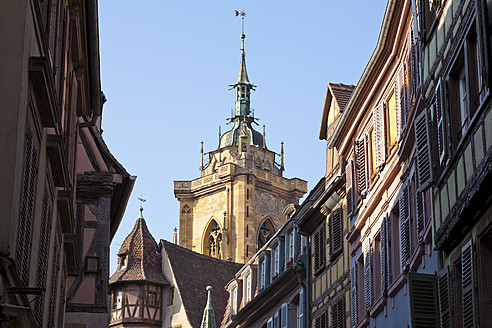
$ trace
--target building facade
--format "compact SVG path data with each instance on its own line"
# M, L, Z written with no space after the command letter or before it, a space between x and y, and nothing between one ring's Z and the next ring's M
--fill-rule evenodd
M307 238L299 234L297 225L298 215L308 209L312 199L313 192L298 210L293 206L285 211L285 215L290 218L285 223L266 244L246 262L225 287L229 294L227 306L222 320L221 327L256 327L260 328L287 327L308 327L307 316L307 305L308 295L306 273L308 263L307 250Z
M490 309L492 298L490 260L492 256L492 205L491 201L492 161L491 62L492 6L490 1L453 1L422 2L415 7L419 39L421 43L422 91L425 107L415 119L415 134L418 159L419 189L430 191L433 234L433 245L440 253L438 279L439 319L442 327L482 327L488 325L492 317Z
M350 222L347 215L346 204L344 197L345 192L343 171L344 164L336 149L327 147L326 160L326 172L324 176L313 190L315 196L310 205L310 210L300 217L298 224L301 233L309 237L310 255L310 263L308 272L310 293L308 314L311 327L331 327L335 328L350 327L350 250L346 236L350 229ZM323 140L327 140L331 135L354 89L354 85L347 85L328 83L319 137Z
M0 148L4 151L0 160L1 202L4 213L1 220L0 245L0 321L4 327L106 327L108 322L106 289L109 266L109 243L121 220L134 180L110 153L101 137L101 119L104 97L101 91L99 71L99 46L97 16L97 1L65 1L51 0L4 2L0 3L0 29L4 32L0 42L0 100L2 108L2 120L0 124ZM71 297L81 286L88 297L76 304ZM99 240L95 249L93 239Z
M245 34L242 35L241 61L238 79L232 87L235 91L235 112L229 121L234 125L230 130L220 135L218 148L208 153L209 161L204 163L203 143L201 152L200 177L190 181L174 181L174 193L180 203L179 236L179 244L194 251L218 258L244 263L286 222L282 212L288 204L296 204L308 189L306 181L296 178L290 179L284 178L283 145L280 156L266 147L265 130L262 134L253 129L256 119L251 112L250 103L251 91L255 90L255 86L250 83L246 68L244 45Z

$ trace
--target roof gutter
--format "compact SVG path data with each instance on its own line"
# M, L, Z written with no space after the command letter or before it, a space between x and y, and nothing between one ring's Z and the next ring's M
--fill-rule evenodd
M351 113L355 110L354 105L355 101L359 96L375 66L376 62L382 51L390 26L390 20L396 4L396 0L389 0L386 9L376 47L372 54L368 63L356 86L342 115L336 126L334 131L328 141L328 148L333 148L335 143L339 136L342 128Z
M86 13L88 41L88 54L89 74L90 96L90 106L92 110L92 116L91 120L80 124L80 127L95 126L102 114L102 101L101 90L100 67L99 39L98 16L98 0L85 0L86 8Z

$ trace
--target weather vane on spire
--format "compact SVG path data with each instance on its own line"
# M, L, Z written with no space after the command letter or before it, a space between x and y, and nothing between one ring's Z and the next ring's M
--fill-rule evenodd
M242 35L244 35L244 19L246 15L246 13L243 8L243 10L240 11L236 10L235 13L236 18L237 16L241 16L242 22Z

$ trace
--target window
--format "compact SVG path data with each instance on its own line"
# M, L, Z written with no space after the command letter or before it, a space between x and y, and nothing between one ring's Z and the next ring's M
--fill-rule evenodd
M269 328L273 328L273 318L269 318L267 322L267 326L265 327Z
M237 312L237 286L233 287L231 295L231 314L232 316L236 314Z
M251 300L252 292L251 273L249 273L246 279L246 302L249 302Z
M345 306L344 297L340 297L331 307L331 316L332 328L345 328Z
M260 263L260 289L262 289L265 287L266 269L266 261L265 259L261 262Z
M304 295L304 291L302 288L299 295L299 303L297 304L297 308L296 313L297 311L297 327L300 328L304 328L304 302L305 304Z
M148 305L153 307L157 305L157 297L156 293L152 292L148 292L147 295L147 303Z
M330 245L330 259L333 261L335 257L341 253L343 246L343 218L342 209L343 208L339 207L331 212L329 219Z
M295 234L294 228L290 233L288 237L289 241L288 239L289 244L288 249L288 262L293 261L294 257L294 243L295 239L294 232Z
M280 328L286 328L288 327L289 317L289 303L286 303L282 304L280 312Z
M116 300L116 304L115 308L117 309L121 309L122 307L123 297L123 293L122 291L118 291L117 293Z
M280 261L279 257L280 253L280 248L278 244L277 246L274 250L274 268L273 272L274 276L278 275L279 271L279 261Z
M99 270L99 262L97 257L93 257L87 256L86 259L86 273L97 273Z
M169 289L168 300L167 304L168 306L172 306L174 303L174 288L172 285Z
M313 259L314 270L314 274L318 273L324 268L326 259L325 258L325 239L326 241L325 232L325 222L321 226L314 234L313 250L313 254L314 260Z
M127 258L126 254L122 254L121 256L120 254L120 269L125 269L127 265Z
M315 319L314 328L327 328L326 312L324 312L316 318Z
M420 4L417 9L418 10L418 14L422 39L425 43L427 41L430 35L431 30L436 20L436 16L441 6L441 2L445 0L420 0Z

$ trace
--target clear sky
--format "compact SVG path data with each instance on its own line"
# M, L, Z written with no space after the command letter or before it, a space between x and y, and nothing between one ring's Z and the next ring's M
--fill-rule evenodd
M140 194L146 199L144 215L148 226L157 242L161 239L172 240L173 228L178 225L178 203L173 194L173 180L190 180L199 177L200 141L204 141L205 152L218 146L218 125L224 133L231 127L225 123L234 105L234 93L227 88L237 80L240 60L241 19L234 15L235 10L245 10L245 52L250 81L258 87L251 97L251 106L259 120L258 132L266 124L266 143L268 148L279 153L281 140L285 143L285 177L306 179L310 190L324 174L326 141L317 139L327 82L351 84L357 83L376 45L386 4L385 0L323 1L224 0L204 1L173 1L151 0L140 2L121 0L116 2L101 0L99 6L102 87L107 99L103 114L103 137L118 161L137 179L123 219L111 247L111 274L115 271L116 255L122 242L132 229L138 214Z

